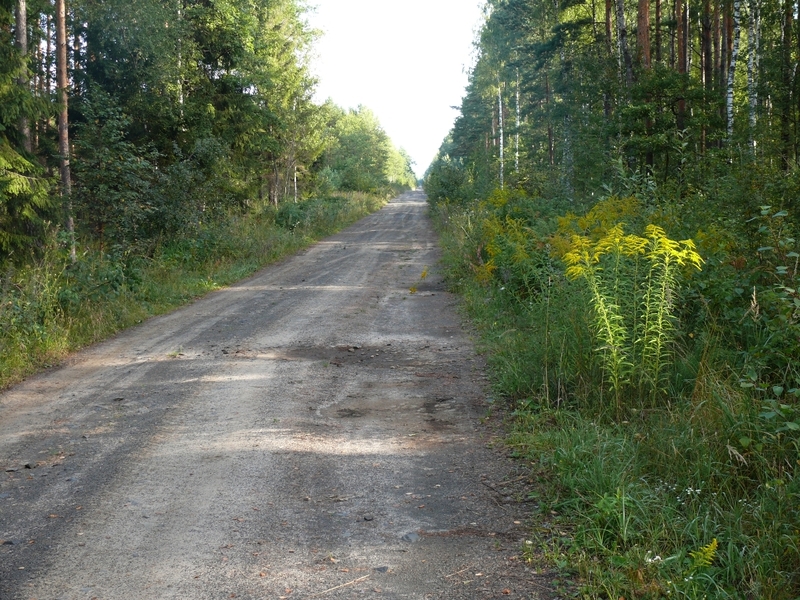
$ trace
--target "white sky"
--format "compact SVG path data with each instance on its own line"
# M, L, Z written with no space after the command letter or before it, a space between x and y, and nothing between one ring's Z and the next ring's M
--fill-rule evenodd
M415 171L420 178L435 156L441 143L451 128L457 113L451 106L460 106L467 80L467 69L472 66L474 32L481 21L481 0L309 0L310 11L306 16L311 26L324 34L315 44L315 57L312 69L319 81L315 98L320 103L329 98L345 109L363 105L372 110L395 145L406 149L415 162Z

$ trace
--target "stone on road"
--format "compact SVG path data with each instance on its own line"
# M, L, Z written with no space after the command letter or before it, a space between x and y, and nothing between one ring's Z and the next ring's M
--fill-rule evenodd
M514 465L488 446L492 432L479 422L487 410L482 367L436 271L438 252L421 191L401 196L352 227L241 282L75 355L64 366L40 375L0 395L0 589L1 599L193 599L248 598L534 598L540 589L535 572L517 558L524 540L524 507L503 501L499 485L515 476Z

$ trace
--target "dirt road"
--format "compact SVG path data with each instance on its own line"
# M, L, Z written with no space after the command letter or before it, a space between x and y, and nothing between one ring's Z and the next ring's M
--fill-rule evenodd
M408 193L349 229L234 286L78 354L67 365L34 378L0 396L0 599L138 599L395 598L535 598L548 582L517 557L525 537L524 506L514 501L515 465L487 446L491 433L479 420L487 411L482 367L435 270L438 255L422 192Z

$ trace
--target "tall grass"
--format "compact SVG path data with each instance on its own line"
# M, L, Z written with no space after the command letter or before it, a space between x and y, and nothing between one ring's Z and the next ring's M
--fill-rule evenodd
M349 193L334 197L284 205L277 211L266 205L247 214L233 214L199 226L196 230L158 245L149 256L124 255L119 249L110 253L95 247L84 247L77 264L71 265L55 234L51 235L41 256L21 266L6 265L0 284L0 390L41 368L57 363L69 352L107 337L148 317L166 312L210 291L218 289L249 275L261 267L333 233L381 207L386 199L359 193Z
M800 597L800 418L798 386L763 385L757 374L741 379L741 351L728 345L729 333L716 328L711 318L703 329L686 330L671 316L667 337L653 341L670 345L643 349L647 320L662 318L640 290L632 308L642 316L630 324L628 344L639 344L638 360L657 361L656 388L668 402L649 402L653 387L628 389L622 412L608 410L603 391L613 387L598 335L590 285L564 277L565 265L548 257L559 253L555 224L547 233L528 222L529 247L541 249L526 265L515 265L512 255L486 252L490 236L507 236L491 219L499 210L488 202L466 206L436 205L433 210L441 231L445 267L452 287L463 295L465 308L480 331L480 342L487 355L496 394L508 399L513 417L508 445L529 465L539 483L530 491L530 500L536 499L531 540L572 576L576 596L586 598L741 598L786 600ZM548 284L522 292L514 289L515 274L536 269ZM614 300L614 285L605 285L600 293ZM603 264L605 277L612 281L613 264ZM494 259L491 277L485 277L485 264ZM537 217L540 224L549 220L546 214Z

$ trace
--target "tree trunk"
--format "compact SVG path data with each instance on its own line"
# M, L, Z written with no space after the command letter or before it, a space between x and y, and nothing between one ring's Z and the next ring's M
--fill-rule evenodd
M500 189L504 189L504 124L503 113L502 90L502 85L498 80L498 113L499 135L499 157L500 161L499 170Z
M28 76L28 62L27 58L28 52L27 19L27 13L26 0L18 0L15 13L15 44L23 61L23 65L16 83L21 87L26 89L29 83ZM32 153L32 143L30 125L27 115L23 113L18 120L18 128L22 141L23 147L27 153Z
M782 20L782 58L781 62L782 78L782 86L780 102L781 118L781 133L780 131L782 165L785 170L789 170L792 162L791 121L791 107L792 73L794 66L792 60L792 48L793 8L791 0L784 0L784 12Z
M727 79L726 104L727 137L729 144L732 140L734 120L734 93L735 73L739 50L740 26L740 10L741 0L734 0L733 5L731 35L732 33L732 41L731 58L728 70Z
M714 70L713 59L712 44L711 40L712 36L712 17L710 4L710 0L704 0L701 25L702 29L701 48L702 61L701 59L703 81L705 89L709 91L713 89L713 74Z
M720 59L718 76L720 89L725 89L728 61L729 60L727 38L728 40L728 29L727 6L725 3L721 8L720 25Z
M675 5L677 65L678 74L685 75L687 70L686 55L686 37L684 17L684 7L683 0L676 0ZM685 107L685 100L681 92L681 97L678 102L677 127L680 132L684 129ZM685 85L681 83L682 89Z
M519 174L519 148L520 136L521 120L520 97L520 86L519 69L517 69L516 74L516 119L515 142L515 172Z
M713 62L713 73L716 74L721 72L721 34L720 11L720 7L718 2L715 1L712 19L712 40Z
M605 0L605 25L606 39L607 49L609 56L612 56L613 48L612 17L612 0Z
M749 144L754 154L756 147L755 131L757 124L758 88L758 73L760 58L759 54L760 50L760 0L750 0L749 12L748 37L748 62L747 77L749 113Z
M65 227L70 239L70 256L72 263L76 263L76 248L71 193L70 152L68 126L68 92L66 17L65 0L56 0L56 35L57 57L57 83L59 90L59 98L60 108L58 116L58 131L60 162L60 169L61 191L65 215Z
M80 59L80 52L81 48L80 39L81 27L77 17L76 9L73 6L72 17L73 24L72 33L72 65L73 69L72 84L72 94L78 98L81 93L80 83L81 78L79 73L82 67Z
M662 14L661 0L655 0L655 59L656 63L661 63L662 57L661 47L662 45L662 41L661 22Z
M551 167L555 165L554 157L555 153L554 142L554 132L552 124L552 116L550 112L550 94L549 77L547 73L545 73L545 99L547 108L548 130L548 153L549 163Z
M638 0L638 6L637 29L637 60L640 67L644 69L650 69L651 65L650 31L650 0Z
M632 61L628 45L626 20L625 22L624 0L616 0L619 56L620 64L624 71L625 82L629 88L632 84L633 80Z
M48 97L52 93L53 89L52 66L53 60L52 55L53 51L52 44L52 34L51 30L52 22L50 15L46 15L46 28L45 32L46 44L45 62L46 76L46 88Z

